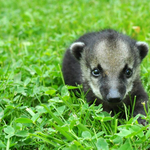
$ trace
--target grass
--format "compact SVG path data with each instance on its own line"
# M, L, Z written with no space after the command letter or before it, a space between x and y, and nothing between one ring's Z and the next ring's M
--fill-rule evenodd
M56 149L63 150L75 150L80 149L93 150L98 149L109 150L124 150L128 149L131 150L140 149L145 150L150 148L150 135L149 124L145 126L138 124L137 119L140 115L130 119L127 107L126 109L126 119L118 119L117 116L112 117L107 113L102 111L102 106L89 106L85 101L83 93L79 99L71 95L67 90L74 87L68 87L64 85L61 70L61 65L64 52L71 42L84 33L91 31L98 31L105 28L112 28L127 34L136 39L141 41L145 41L150 44L150 26L149 12L150 4L148 0L139 1L119 0L114 1L112 0L80 0L76 1L64 0L63 1L53 0L32 1L28 0L1 0L0 5L0 83L0 149L5 150L27 150L31 149L38 150ZM145 89L149 95L150 87L149 65L150 57L149 56L142 62L141 69L141 75L143 84ZM150 118L148 114L145 118L150 123Z

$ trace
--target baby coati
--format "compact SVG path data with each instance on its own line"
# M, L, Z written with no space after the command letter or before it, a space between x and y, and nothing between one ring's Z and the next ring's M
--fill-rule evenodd
M144 42L139 42L134 40L129 37L114 30L109 29L98 32L88 33L82 36L72 44L65 54L63 61L63 65L62 70L65 82L68 85L73 85L82 84L84 91L86 95L87 102L93 103L95 100L97 105L103 103L103 110L110 112L112 110L118 111L118 107L122 107L123 103L132 107L133 105L134 99L136 99L134 110L134 116L138 114L146 114L143 107L144 106L140 103L145 102L147 107L148 96L144 90L140 80L140 73L139 68L141 62L148 52L148 45ZM142 119L139 119L139 123L143 123Z

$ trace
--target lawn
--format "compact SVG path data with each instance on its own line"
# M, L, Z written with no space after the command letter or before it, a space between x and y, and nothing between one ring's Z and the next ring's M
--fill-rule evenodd
M102 29L109 28L115 29L128 35L139 41L145 41L150 45L150 4L149 0L138 0L134 1L128 0L78 0L74 1L68 0L17 0L1 0L0 5L0 94L0 149L5 150L78 150L128 150L134 150L138 149L145 150L150 148L150 135L149 124L145 126L138 124L137 118L141 115L131 118L128 109L125 106L126 119L120 119L116 116L112 117L107 113L102 111L102 105L96 106L92 105L90 106L86 103L84 94L81 91L81 96L77 98L67 90L74 88L64 85L63 77L61 72L62 60L66 48L77 38L87 32L94 31L98 31ZM148 55L141 64L141 76L144 87L150 97L150 55ZM149 112L145 118L150 124Z

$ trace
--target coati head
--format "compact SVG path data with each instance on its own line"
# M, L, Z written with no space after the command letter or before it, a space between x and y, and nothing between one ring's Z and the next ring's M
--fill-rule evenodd
M134 82L139 78L139 66L141 62L148 52L148 45L144 42L138 42L125 35L124 35L113 30L102 30L104 31L94 33L90 36L86 35L80 38L70 46L70 51L74 56L80 63L82 75L83 86L88 92L89 88L94 93L96 97L106 102L111 103L118 103L123 101L128 93L132 90Z

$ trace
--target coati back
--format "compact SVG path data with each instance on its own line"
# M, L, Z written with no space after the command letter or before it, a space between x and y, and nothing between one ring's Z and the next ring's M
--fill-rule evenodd
M88 102L94 102L96 99L96 104L100 104L103 103L103 109L108 112L122 106L123 102L127 105L131 105L136 95L136 102L134 111L134 115L141 114L145 114L142 103L140 102L145 102L147 105L148 97L144 90L140 80L139 71L140 64L143 59L148 53L148 45L144 42L139 42L134 40L129 37L114 30L109 29L107 30L103 30L99 32L88 33L82 36L71 45L64 55L63 64L62 70L64 78L66 84L75 86L77 84L82 84L85 93L87 93L86 98ZM142 121L140 118L140 124Z

